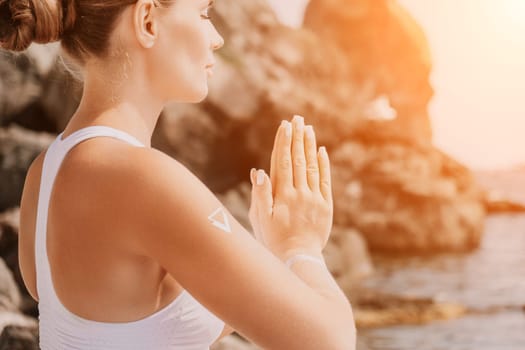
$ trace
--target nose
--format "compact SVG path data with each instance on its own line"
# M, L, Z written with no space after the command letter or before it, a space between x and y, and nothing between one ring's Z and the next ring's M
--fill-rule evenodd
M218 35L218 38L212 42L212 48L213 50L217 50L221 48L224 44L224 38L223 40L222 36Z
M213 38L211 46L212 50L217 50L221 48L224 44L224 40L223 38L218 32L214 26L213 29Z

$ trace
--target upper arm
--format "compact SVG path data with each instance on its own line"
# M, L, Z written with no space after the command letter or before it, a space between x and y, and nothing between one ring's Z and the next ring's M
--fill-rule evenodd
M138 157L131 180L136 202L142 212L132 211L127 214L135 217L134 238L144 253L157 261L191 294L204 306L241 334L263 348L272 349L313 349L326 348L330 341L330 320L326 308L328 303L294 274L275 256L260 244L247 232L203 183L180 163L159 152L145 151ZM209 217L214 213L218 223L214 224Z

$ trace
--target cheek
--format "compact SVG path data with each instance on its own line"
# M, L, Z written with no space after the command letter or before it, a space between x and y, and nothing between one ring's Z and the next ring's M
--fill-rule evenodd
M185 54L190 64L196 64L202 66L202 69L207 64L208 56L207 38L203 29L203 25L198 26L189 24L179 30L178 40L174 43L177 50L180 48L181 54Z
M204 24L193 21L185 20L180 20L170 28L170 30L162 41L161 45L165 47L161 50L165 52L165 59L174 66L173 69L183 69L186 71L191 71L203 69L209 60L209 46Z
M153 70L150 76L155 81L154 85L160 89L159 93L170 98L174 98L186 100L191 100L196 98L195 96L207 93L207 76L205 65L209 63L210 49L207 47L209 42L206 35L206 23L183 19L178 19L168 26L159 37L158 43L152 64L150 66Z

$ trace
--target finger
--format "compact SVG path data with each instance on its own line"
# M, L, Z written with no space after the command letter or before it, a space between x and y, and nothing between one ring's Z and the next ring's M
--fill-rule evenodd
M272 189L270 180L263 170L258 170L257 172L253 172L254 181L253 192L254 200L257 204L257 210L258 226L256 232L256 238L260 243L261 241L264 246L268 246L264 238L263 228L263 224L261 221L267 222L271 218L273 214L273 200Z
M273 200L271 182L264 170L260 169L256 173L256 178L255 193L257 204L257 210L260 220L268 220L272 216L273 204Z
M276 186L277 156L276 154L278 150L278 141L284 132L286 125L287 121L283 120L277 130L272 151L271 153L270 170L270 177L272 185L272 187L274 190Z
M260 225L258 216L257 199L256 176L256 171L253 167L250 172L250 179L252 184L251 199L251 203L249 211L249 217L252 227L254 235L257 241L261 241L260 232Z
M315 135L313 128L310 124L305 127L305 149L306 157L307 179L309 188L314 192L320 192L319 179L319 165L317 155L317 149Z
M307 189L306 166L306 162L304 148L304 118L300 116L296 115L293 119L293 127L292 150L293 172L293 179L295 188L300 189L298 188Z
M250 171L250 180L252 185L251 198L250 211L253 211L253 214L257 214L257 208L256 210L257 204L257 200L256 193L257 195L256 188L256 170L257 169L253 168ZM254 210L251 209L254 208Z
M320 182L320 189L322 194L326 201L331 202L332 200L331 172L329 160L327 152L325 147L320 147L318 158L319 162Z
M293 175L291 153L292 125L287 121L283 132L279 133L278 142L277 140L275 176L276 178L275 184L276 188L275 189L276 196L288 188L293 188Z
M253 167L250 171L250 180L252 185L251 196L251 201L249 211L249 219L255 234L257 237L257 220L258 222L257 213L257 201L255 187L255 179L254 175L256 170Z

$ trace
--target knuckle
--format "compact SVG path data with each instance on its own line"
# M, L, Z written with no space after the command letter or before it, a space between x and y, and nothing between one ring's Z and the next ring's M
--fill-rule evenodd
M308 162L307 171L310 173L317 174L319 170L317 164L310 162L309 164Z
M291 162L290 158L286 157L285 157L280 160L279 167L284 170L286 170L290 169L291 166Z
M297 167L304 167L306 166L306 162L305 158L300 156L296 156L295 158L294 156L294 165Z
M307 149L306 152L305 151L308 161L309 161L313 163L318 163L318 158L315 149Z

